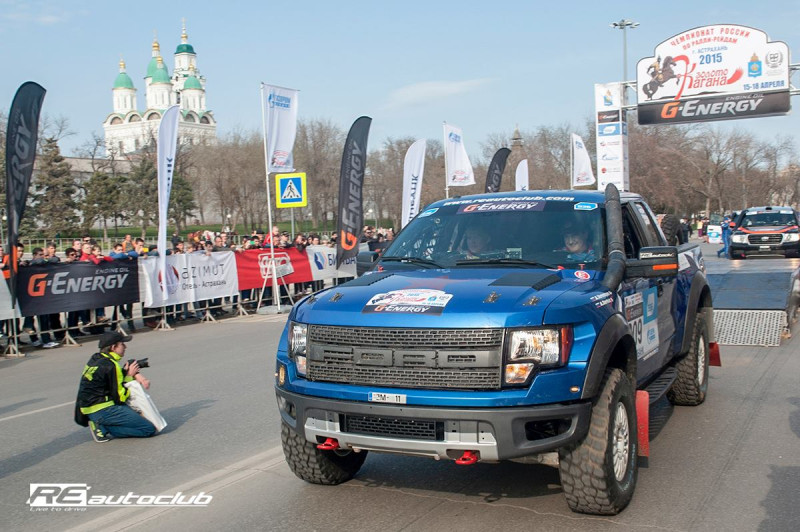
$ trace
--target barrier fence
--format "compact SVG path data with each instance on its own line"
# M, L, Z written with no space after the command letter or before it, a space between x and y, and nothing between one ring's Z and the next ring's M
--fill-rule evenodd
M303 252L293 248L274 250L274 257L269 249L167 255L166 282L161 277L155 256L101 262L96 265L89 262L59 263L19 267L17 277L17 305L13 311L7 283L0 283L0 320L8 320L5 325L7 335L14 337L37 330L43 336L53 336L55 340L76 343L74 337L88 332L100 333L105 326L120 328L127 320L129 330L133 325L133 307L141 303L141 317L148 326L157 321L159 327L168 328L170 322L193 318L212 322L227 304L234 313L245 314L262 303L273 304L273 294L281 294L281 303L292 304L289 285L295 285L295 290L304 292L308 286L319 290L325 281L354 277L356 273L355 259L348 261L336 270L336 249L325 246L308 246ZM17 327L15 316L26 318L22 328ZM272 286L272 268L278 281L278 287ZM113 307L108 316L104 315L107 307ZM33 316L40 326L34 329Z

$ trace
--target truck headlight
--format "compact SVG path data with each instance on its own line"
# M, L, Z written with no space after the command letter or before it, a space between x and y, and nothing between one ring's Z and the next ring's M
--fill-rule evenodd
M800 233L788 233L784 235L785 239L783 240L786 242L796 242L800 241Z
M306 375L307 337L307 325L293 322L289 324L288 338L289 350L289 356L295 360L297 371L299 375Z
M565 326L558 328L520 329L508 331L507 342L506 362L504 372L504 380L506 384L524 384L536 367L556 367L565 364L568 359L572 340L572 327Z
M735 234L731 236L731 240L733 243L742 244L746 244L747 242L747 235L737 235Z

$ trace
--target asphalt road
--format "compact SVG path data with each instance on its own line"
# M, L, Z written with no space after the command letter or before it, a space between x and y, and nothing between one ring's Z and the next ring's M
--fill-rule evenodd
M800 519L800 364L797 337L777 348L723 347L723 368L711 368L709 398L701 407L673 407L662 401L651 410L653 439L648 467L640 469L637 491L630 506L619 516L604 518L571 514L563 500L557 470L548 466L512 463L481 463L466 467L427 459L371 454L356 479L335 488L304 484L288 470L280 450L279 425L272 388L275 347L286 316L257 316L229 319L217 324L192 324L170 332L138 332L129 346L129 356L150 356L151 395L169 424L162 434L148 440L117 440L97 445L86 430L72 422L72 407L80 372L95 345L35 352L25 359L0 359L0 530L22 530L308 530L389 531L402 530L796 530ZM87 483L92 495L206 493L214 496L207 508L89 508L81 512L31 511L27 503L31 483Z

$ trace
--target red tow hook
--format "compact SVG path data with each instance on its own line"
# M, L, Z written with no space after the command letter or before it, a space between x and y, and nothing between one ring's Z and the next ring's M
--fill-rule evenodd
M458 465L471 465L476 463L479 459L479 452L475 451L466 450L462 456L454 461Z
M339 448L339 444L337 440L333 438L327 438L324 442L317 445L317 448L321 450L335 450Z

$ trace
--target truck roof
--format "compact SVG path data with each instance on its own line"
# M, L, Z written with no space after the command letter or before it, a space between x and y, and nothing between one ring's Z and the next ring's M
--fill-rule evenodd
M477 194L464 196L454 196L450 198L437 201L431 204L430 207L439 206L454 201L464 201L494 198L531 198L556 199L564 200L568 197L577 202L590 202L602 205L605 203L605 195L602 191L588 190L566 190L535 190ZM620 197L622 202L642 200L641 195L628 192L620 192Z

